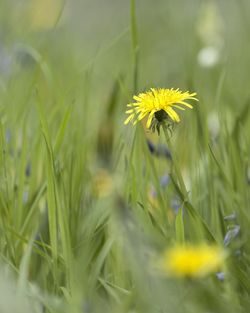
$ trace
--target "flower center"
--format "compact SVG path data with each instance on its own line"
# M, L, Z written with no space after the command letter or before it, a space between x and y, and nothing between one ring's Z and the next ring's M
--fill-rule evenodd
M155 117L156 118L158 122L162 122L167 119L168 119L168 114L162 109L154 113Z

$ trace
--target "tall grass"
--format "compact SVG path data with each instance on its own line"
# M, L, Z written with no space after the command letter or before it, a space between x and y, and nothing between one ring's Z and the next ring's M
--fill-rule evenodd
M249 102L249 47L247 19L241 19L242 7L247 16L248 1L236 8L235 4L215 6L224 24L223 35L224 46L220 49L220 61L212 67L206 69L197 63L197 54L205 43L200 39L195 22L201 13L201 5L199 1L177 3L160 1L155 4L133 0L112 5L120 8L111 19L112 3L108 1L102 13L98 13L98 2L93 2L92 12L85 3L76 4L83 14L104 14L110 21L111 36L103 30L103 38L98 37L103 20L95 18L91 34L77 34L73 22L62 26L59 20L54 29L35 31L29 30L26 19L15 21L16 10L7 0L0 4L2 33L0 39L0 91L0 255L1 259L0 282L0 312L71 312L167 312L248 312L250 303L249 263L250 259L249 230L250 177ZM149 133L141 124L124 126L126 104L132 101L132 94L154 87L178 87L197 92L200 101L189 111L182 115L182 121L174 129L170 138ZM213 243L226 247L228 256L222 272L198 279L175 279L160 274L157 269L157 261L164 250L176 242ZM158 149L158 153L149 152L148 140ZM7 70L2 64L9 64Z

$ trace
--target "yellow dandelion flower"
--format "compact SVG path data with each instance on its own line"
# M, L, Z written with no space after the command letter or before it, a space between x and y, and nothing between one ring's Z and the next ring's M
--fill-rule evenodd
M185 245L181 245L173 247L165 252L160 262L160 266L163 271L167 274L172 276L183 277L202 277L210 273L215 272L223 265L226 255L225 251L221 248L217 246L209 246L205 244L199 246Z
M178 89L167 89L159 88L161 89L152 88L147 93L141 93L137 96L132 97L136 102L126 105L130 108L125 112L130 115L128 117L124 123L125 125L134 120L134 125L148 115L146 127L149 128L152 126L152 121L154 118L160 123L165 121L168 117L174 122L179 122L180 120L179 115L175 112L174 108L185 110L184 107L193 108L186 100L194 100L199 101L195 97L197 93L182 92Z

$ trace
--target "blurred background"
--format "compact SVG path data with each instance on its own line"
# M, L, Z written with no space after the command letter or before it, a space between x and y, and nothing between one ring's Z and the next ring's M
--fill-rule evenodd
M88 113L93 115L103 108L103 103L108 96L108 90L112 89L114 81L122 78L124 82L123 94L129 99L131 95L131 79L133 71L133 54L131 46L130 17L130 1L94 1L39 1L32 0L6 1L2 0L0 10L1 31L0 36L0 63L2 92L8 81L20 78L21 71L32 70L32 64L42 61L46 64L47 79L59 84L63 98L72 101L75 96L73 91L77 83L86 85L80 81L84 75L89 75L88 82L92 88L88 96L95 109ZM194 89L200 94L201 101L211 113L216 106L218 87L220 85L220 100L226 104L222 114L233 115L249 96L248 84L249 46L249 1L200 1L196 0L172 2L160 0L153 4L148 0L138 1L136 3L137 32L139 48L138 77L138 91L144 90L150 87L174 87Z
M3 269L6 265L15 274L0 273L6 284L0 283L0 312L35 312L133 312L242 312L249 307L249 223L250 141L249 137L250 57L250 2L246 0L178 0L135 0L0 0L0 215L0 254ZM126 104L132 101L132 96L152 87L175 88L196 92L199 103L191 110L185 112L171 139L188 192L188 197L197 212L194 221L185 220L186 236L198 242L201 238L200 228L205 229L206 236L222 244L228 230L236 230L229 240L234 240L242 229L240 238L232 247L234 258L228 266L231 277L228 284L221 285L213 279L197 283L191 280L180 283L154 278L151 272L141 264L176 238L176 212L186 204L168 176L172 151L168 150L165 139L138 127L124 126ZM17 296L18 307L7 306L13 293ZM179 294L185 300L183 306L179 306ZM166 293L170 296L165 303Z
M196 86L212 100L219 82L212 78L215 72L220 79L221 70L225 71L226 84L223 88L228 89L228 97L240 98L243 102L247 94L243 84L247 80L249 59L248 55L249 43L248 36L249 24L248 19L249 5L248 1L201 1L197 0L172 2L168 1L158 1L153 4L149 0L141 1L136 1L140 61L139 84L141 89L151 86L172 85L185 86L190 80L195 81ZM31 0L7 1L1 0L1 69L2 75L10 73L10 59L18 57L18 45L28 45L38 51L57 72L75 69L75 75L82 73L91 65L96 69L94 77L98 83L95 87L96 91L106 84L110 84L119 74L127 75L131 66L130 17L130 1L58 1L39 1Z

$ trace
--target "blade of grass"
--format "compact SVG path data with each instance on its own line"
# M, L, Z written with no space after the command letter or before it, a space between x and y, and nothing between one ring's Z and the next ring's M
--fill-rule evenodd
M133 67L133 94L135 94L137 93L138 83L138 71L139 63L138 65L139 57L139 48L137 35L137 31L136 12L136 0L130 0L130 18L131 36L132 44L133 60L134 64Z
M55 185L56 181L54 163L54 156L50 139L48 126L47 121L45 115L44 108L38 96L36 101L38 110L41 127L42 134L45 142L47 155L46 163L47 181L47 194L48 212L49 230L53 263L53 276L56 281L57 274L58 250L58 240L57 233L58 235L57 214L57 210L56 187Z
M180 208L177 214L175 221L176 239L178 243L183 244L185 241L185 235L183 219L183 210L184 209Z

